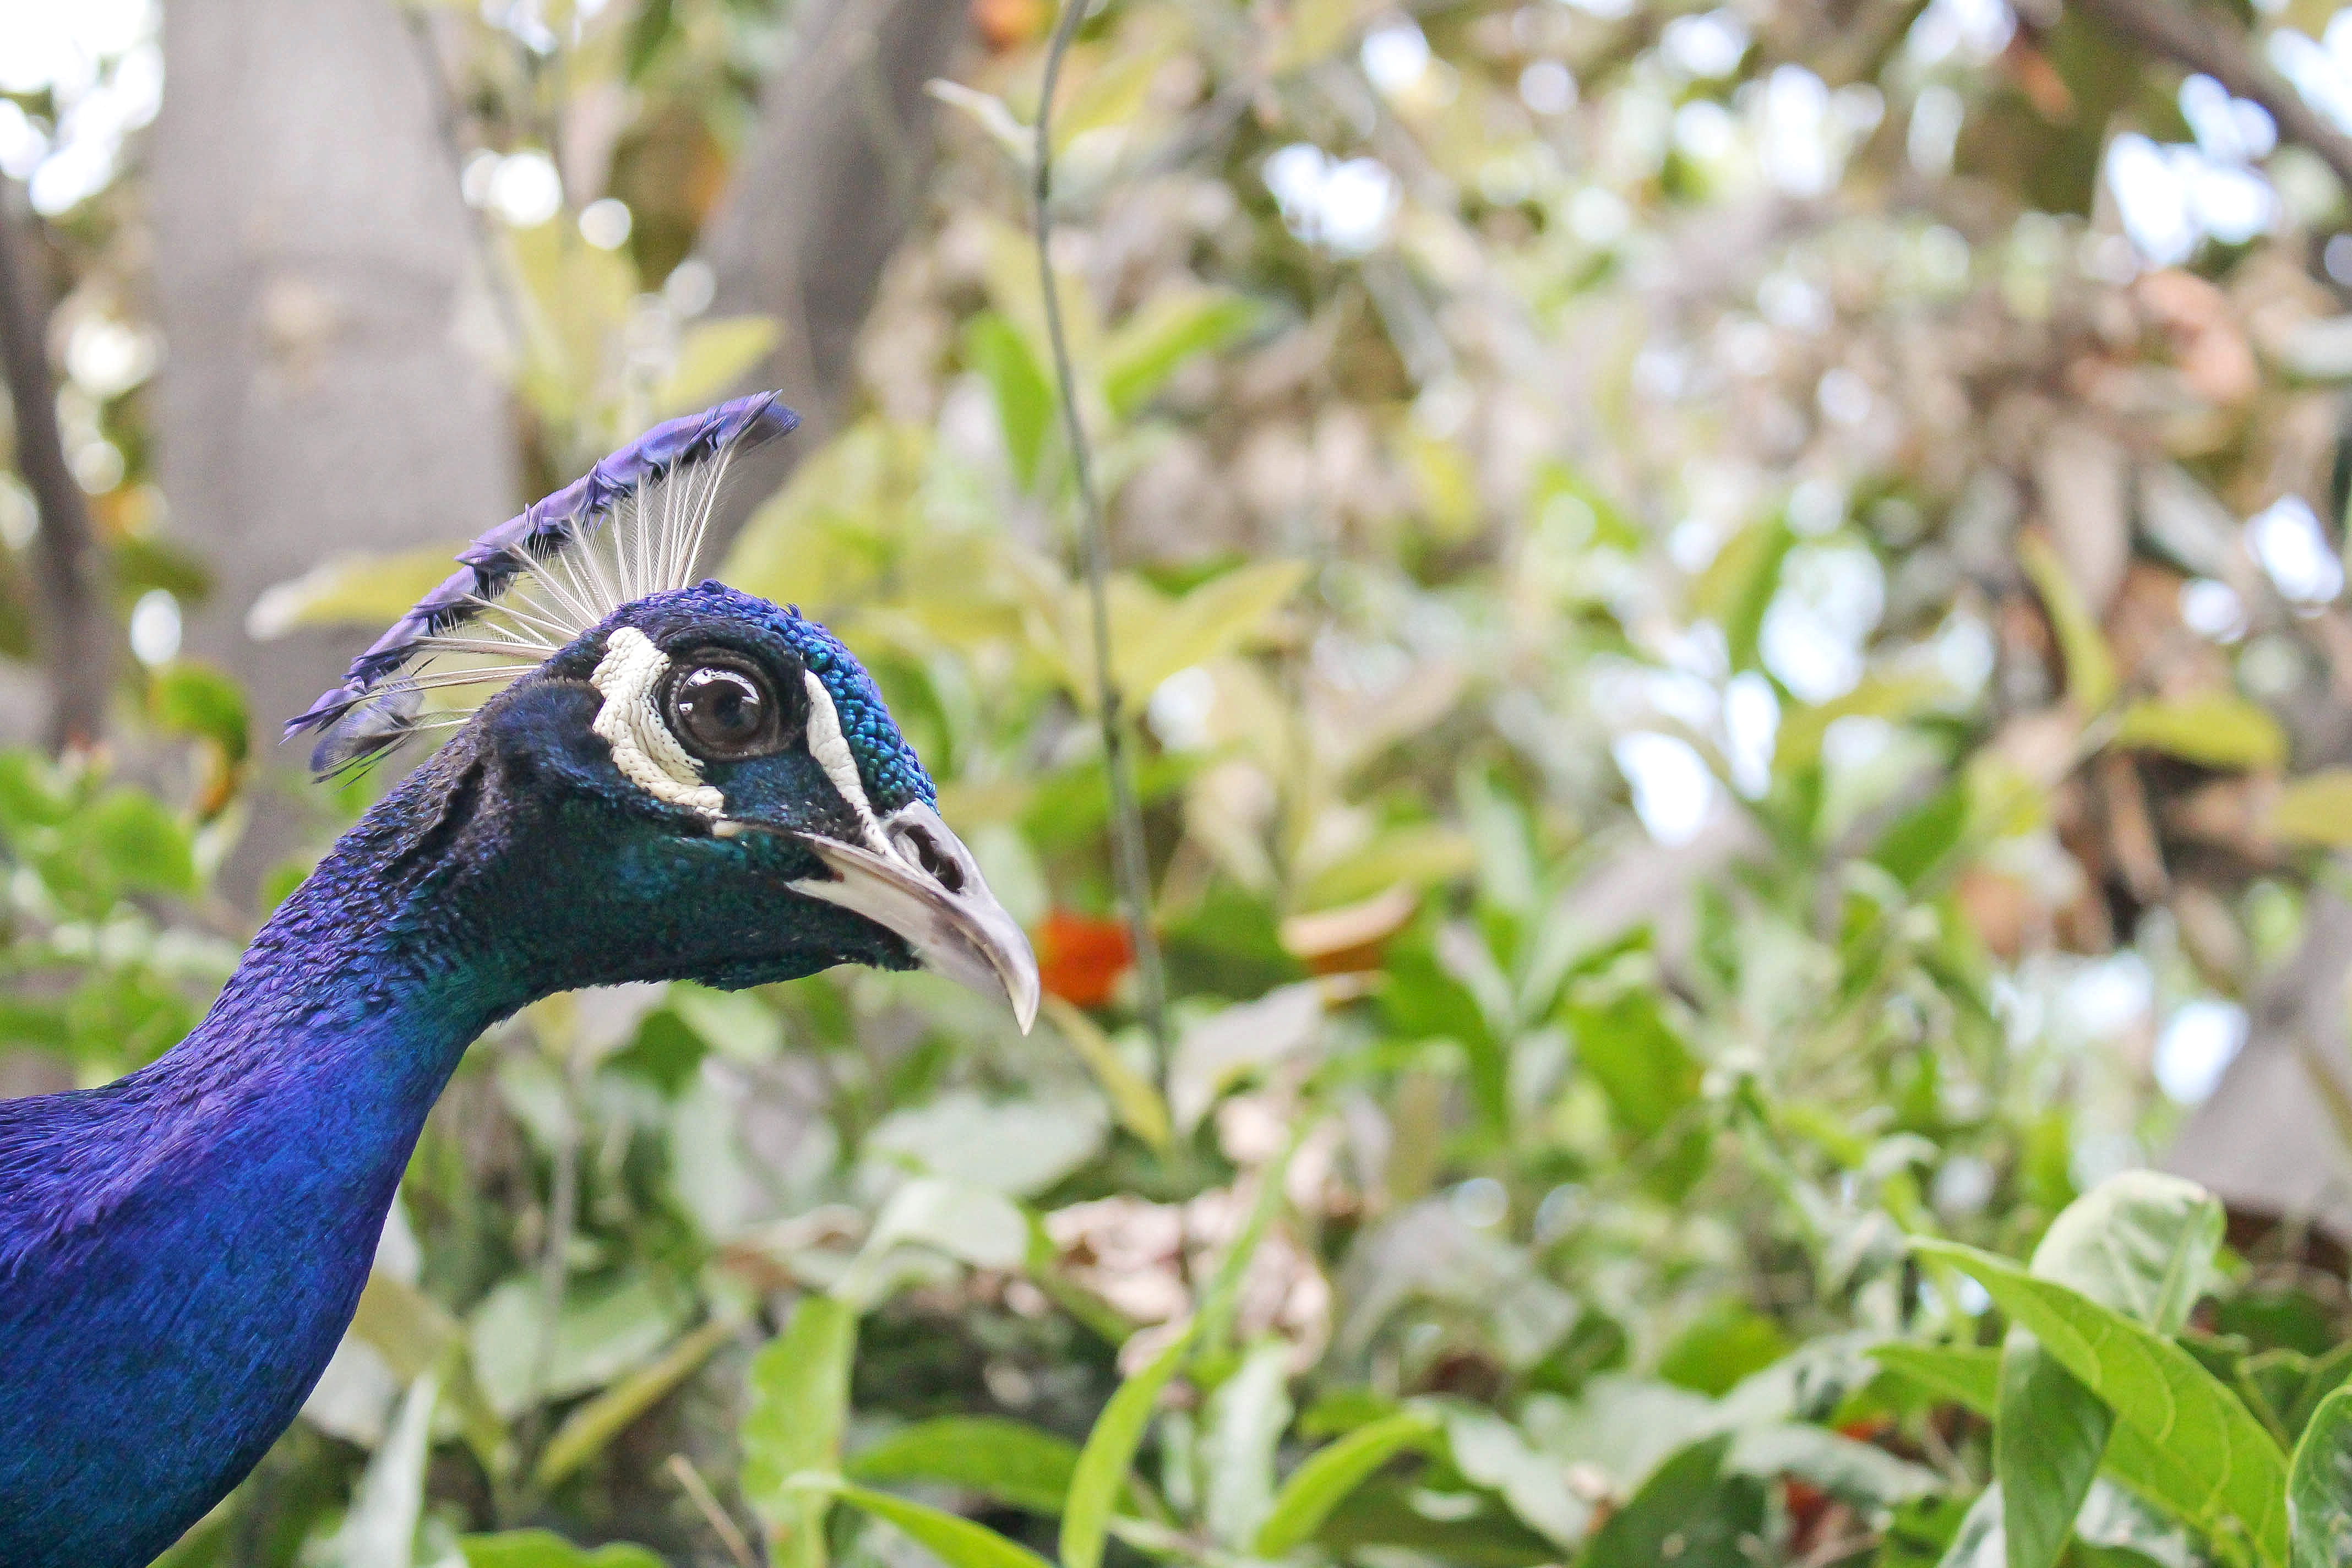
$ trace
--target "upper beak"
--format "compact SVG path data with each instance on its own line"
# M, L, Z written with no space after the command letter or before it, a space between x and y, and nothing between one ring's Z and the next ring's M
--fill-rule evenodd
M917 805L895 813L883 830L898 854L809 834L799 836L834 874L833 879L804 879L789 884L795 891L851 910L900 935L925 966L985 994L1004 996L1024 1035L1031 1029L1039 1005L1041 989L1036 960L1023 930L990 892L971 855L928 806Z

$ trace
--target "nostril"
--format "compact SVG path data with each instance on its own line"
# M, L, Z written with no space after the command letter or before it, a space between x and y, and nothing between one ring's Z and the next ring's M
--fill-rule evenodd
M963 890L964 877L961 865L954 857L945 852L928 831L919 827L913 827L907 830L906 837L917 862L927 874L947 891L956 893Z

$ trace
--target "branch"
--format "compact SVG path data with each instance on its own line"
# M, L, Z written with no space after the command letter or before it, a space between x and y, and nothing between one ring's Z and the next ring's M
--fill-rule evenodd
M103 584L104 560L92 531L87 500L65 458L46 352L48 309L30 216L17 190L0 182L0 355L14 416L16 464L37 505L38 529L32 547L35 615L53 695L47 738L53 750L89 749L101 739L110 694L114 631Z
M1114 679L1107 596L1108 551L1105 525L1067 345L1051 248L1052 107L1063 58L1089 6L1089 0L1067 0L1053 37L1045 65L1035 131L1034 168L1035 236L1044 306L1080 510L1079 530L1088 595L1103 748L1112 795L1115 869L1135 957L1144 1021L1164 1060L1169 1041L1162 963L1150 913L1151 893L1142 821L1121 721L1122 695Z
M2237 29L2221 19L2170 4L2168 0L2075 0L2084 13L2096 17L2144 48L2191 70L2212 77L2236 97L2257 103L2270 114L2283 138L2302 145L2326 163L2348 194L2352 192L2352 140L2312 107L2296 89L2252 53Z

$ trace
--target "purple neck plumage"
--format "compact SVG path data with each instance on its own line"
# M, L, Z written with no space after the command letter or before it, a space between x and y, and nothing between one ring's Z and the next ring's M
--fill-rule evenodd
M104 1568L146 1563L240 1476L290 1419L340 1339L364 1283L380 1226L426 1114L473 1037L526 998L487 944L467 942L467 896L450 888L446 823L467 776L446 752L420 769L345 839L265 929L201 1026L165 1058L103 1089L0 1104L0 1560L14 1568Z
M351 1157L349 1116L363 1112L419 1124L467 1045L489 1021L526 998L446 934L464 910L423 895L446 873L434 829L451 805L449 783L462 773L453 755L434 758L346 837L262 930L201 1025L165 1058L101 1090L59 1098L53 1138L26 1137L26 1129L0 1127L0 1269L27 1245L30 1214L46 1207L51 1226L113 1206L122 1183L150 1179L149 1165L195 1156L224 1126L246 1140L262 1121L298 1123L308 1100L344 1106L341 1156ZM60 1202L47 1205L37 1189L53 1158ZM108 1166L110 1181L93 1182L94 1169Z

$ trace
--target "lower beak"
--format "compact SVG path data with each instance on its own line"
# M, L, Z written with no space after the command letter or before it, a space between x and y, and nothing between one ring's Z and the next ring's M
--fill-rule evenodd
M846 908L888 929L907 942L923 965L983 994L1007 1000L1024 1034L1030 1030L1039 1005L1040 984L1035 957L1023 931L988 889L967 854L959 856L961 887L951 890L905 860L862 847L803 833L800 837L835 875L833 879L804 879L789 884L795 891Z

